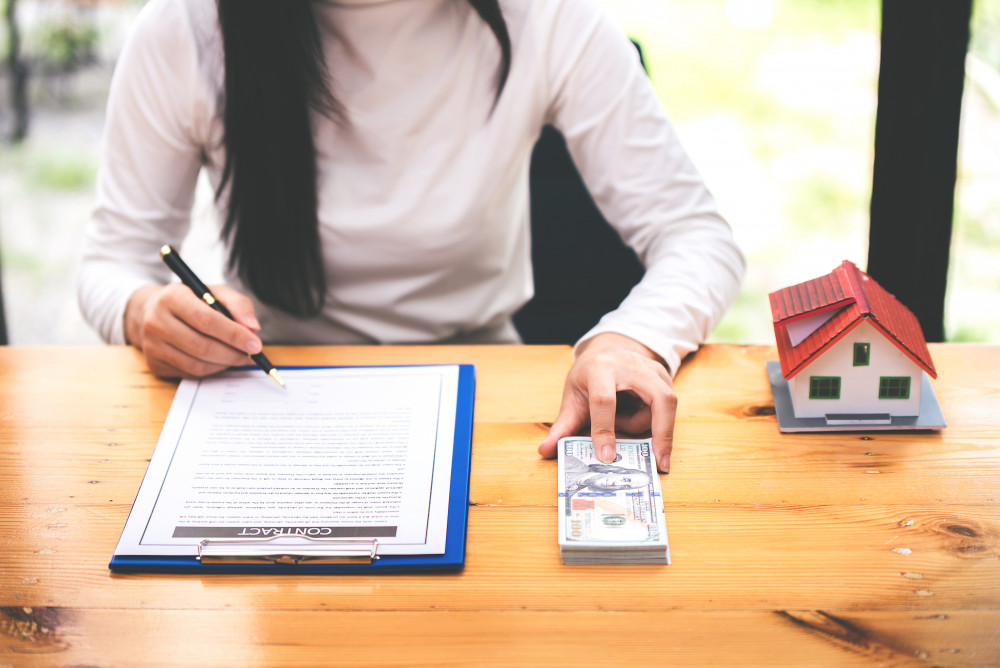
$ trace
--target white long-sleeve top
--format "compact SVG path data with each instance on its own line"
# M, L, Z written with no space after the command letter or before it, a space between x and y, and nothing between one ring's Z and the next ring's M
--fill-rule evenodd
M631 336L662 356L671 370L708 335L738 292L745 265L729 228L680 143L637 59L637 52L593 0L500 0L512 41L512 66L504 91L494 107L500 53L497 39L465 0L344 0L313 3L336 96L347 111L347 123L315 117L318 176L318 220L328 288L322 314L301 320L256 302L263 341L271 343L335 343L516 342L510 316L533 295L527 198L530 153L543 125L550 122L564 134L571 154L598 206L647 267L646 275L617 309L606 315L584 339L605 331ZM139 286L173 280L157 253L164 243L179 245L188 232L197 176L202 168L217 189L225 160L221 111L224 71L215 0L152 0L143 8L117 65L110 91L96 206L89 226L78 296L85 317L109 343L124 343L123 317L127 299ZM226 281L249 294L234 274Z

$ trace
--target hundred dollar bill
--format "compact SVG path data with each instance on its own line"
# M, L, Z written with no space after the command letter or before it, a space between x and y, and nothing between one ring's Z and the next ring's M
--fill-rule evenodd
M597 460L590 437L561 438L558 447L559 507L559 542L564 563L669 563L669 553L659 477L652 456L651 439L620 439L616 442L617 454L615 463L606 465Z

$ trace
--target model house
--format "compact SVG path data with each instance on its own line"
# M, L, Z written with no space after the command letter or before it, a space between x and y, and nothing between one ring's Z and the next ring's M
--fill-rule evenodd
M897 416L917 416L921 409L921 393L924 373L937 377L920 325L912 312L851 262L845 261L829 274L769 294L781 373L787 383L795 418L824 418L828 425L870 425L889 424Z

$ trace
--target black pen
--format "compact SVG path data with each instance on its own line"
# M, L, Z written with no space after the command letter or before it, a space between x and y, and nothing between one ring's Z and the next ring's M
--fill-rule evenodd
M200 280L170 245L163 245L160 250L160 255L165 263L183 283L212 308L228 318L235 321L232 315L225 306L214 297L207 286ZM251 359L280 386L284 387L284 383L277 369L272 365L263 352L251 355Z

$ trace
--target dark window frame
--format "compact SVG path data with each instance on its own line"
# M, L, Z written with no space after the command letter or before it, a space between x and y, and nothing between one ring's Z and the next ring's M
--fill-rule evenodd
M854 343L854 350L852 359L854 367L861 366L870 366L871 343L864 342L862 343ZM863 361L859 361L859 357L858 354L859 350L863 350Z
M809 395L809 399L828 400L836 400L840 399L841 385L841 376L810 376Z
M884 399L889 400L906 400L910 398L912 383L912 378L909 376L881 376L879 382L879 389L878 396L880 400Z

